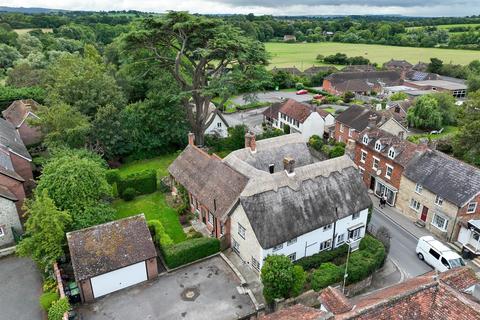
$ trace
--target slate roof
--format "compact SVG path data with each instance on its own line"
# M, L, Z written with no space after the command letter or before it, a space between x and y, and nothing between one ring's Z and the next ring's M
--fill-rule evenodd
M23 100L17 100L12 103L7 109L2 112L3 117L7 120L11 122L15 127L19 127L23 123L29 112L35 111L38 107L38 103L31 99L27 99Z
M363 142L363 136L367 133L369 140L368 147L372 150L374 150L379 153L388 158L388 152L392 146L395 151L395 155L394 159L390 159L394 162L397 163L403 167L406 167L411 159L415 156L416 153L419 149L418 145L378 128L368 128L361 133L358 138L358 143L361 145L365 145ZM381 142L382 147L380 151L376 151L375 149L375 145L377 141Z
M173 176L176 181L182 185L197 198L199 202L206 206L217 218L221 218L229 212L236 203L241 192L247 183L248 178L234 170L217 157L208 155L207 153L195 146L188 145L185 149L168 168L169 173Z
M0 185L0 197L4 198L8 200L14 201L18 201L18 199L9 189L4 186Z
M259 320L319 320L324 318L321 318L327 314L319 309L316 309L299 304L291 306L271 314L260 317Z
M146 260L157 256L156 252L144 215L138 215L67 233L67 239L69 248L75 277L77 281L88 279L102 274Z
M335 67L331 66L313 66L304 70L304 74L307 75L312 76L317 74L320 72L334 72L339 70Z
M25 158L31 161L31 157L15 127L13 124L3 119L0 119L0 145L12 150L12 152L16 153Z
M353 163L347 155L337 158L331 159L296 168L294 177L288 177L283 171L263 177L249 184L240 197L240 202L249 220L257 239L262 248L267 249L314 230L367 208L372 204L366 188Z
M278 119L278 113L280 109L283 104L282 102L278 102L274 103L266 109L263 111L263 115L269 118L274 119Z
M371 72L376 71L376 67L372 65L348 65L350 66L345 66L344 68L339 71L341 72Z
M284 114L290 117L291 118L296 120L302 123L308 118L313 111L311 106L299 102L293 99L287 99L282 105L280 108L279 112Z
M334 85L350 80L358 79L367 80L371 82L382 82L388 86L397 85L401 83L401 76L399 72L395 71L374 71L370 72L344 72L334 73L325 78L331 82L333 86Z
M272 70L274 73L279 71L283 71L293 75L301 75L302 73L299 69L294 66L292 67L281 67L283 68L274 67Z
M375 86L380 84L377 81L373 82L369 82L368 80L364 79L351 79L353 80L348 80L334 84L332 85L334 86L336 90L343 92L349 91L354 92L367 92L372 90Z
M389 61L384 63L384 67L403 68L412 68L413 66L412 64L405 60L396 60L392 59Z
M369 120L370 115L377 115L377 125L381 120L381 115L377 113L366 107L355 105L353 105L347 109L337 116L336 121L341 123L360 132L364 130L368 126Z
M420 184L426 189L453 203L459 207L462 207L476 195L480 192L480 170L474 167L436 150L429 150L422 154L415 156L405 169L404 174L408 179Z

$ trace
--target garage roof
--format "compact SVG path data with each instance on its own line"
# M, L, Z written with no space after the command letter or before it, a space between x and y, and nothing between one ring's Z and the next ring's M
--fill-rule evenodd
M76 280L80 281L143 261L157 256L153 242L143 214L115 221L68 233L67 238L74 272Z

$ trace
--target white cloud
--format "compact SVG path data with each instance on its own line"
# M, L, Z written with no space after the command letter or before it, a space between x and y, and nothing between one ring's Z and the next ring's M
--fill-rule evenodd
M362 14L398 14L414 16L460 16L480 14L480 0L473 0L465 2L467 0L454 0L447 2L443 0L426 0L422 1L414 0L407 0L403 1L393 0L309 0L288 1L280 0L193 0L160 1L146 0L97 1L91 0L17 0L13 3L9 0L0 0L0 6L12 6L35 7L53 8L75 10L90 10L94 11L103 10L134 10L154 12L164 12L170 10L182 10L197 13L230 14L236 13L243 14L247 13L281 15L339 15Z

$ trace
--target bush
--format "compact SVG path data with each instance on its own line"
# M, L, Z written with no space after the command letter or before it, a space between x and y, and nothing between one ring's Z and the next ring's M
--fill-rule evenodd
M284 127L284 133L286 134L290 134L290 126L287 124L285 124Z
M293 293L293 291L298 292L298 284L301 280L300 269L295 270L290 258L283 255L272 255L267 257L261 271L261 279L263 286L263 294L267 303L272 303L275 299L282 298L289 298ZM296 272L299 272L298 279L296 277ZM299 279L298 283L295 282Z
M312 135L309 139L309 145L314 149L318 151L322 151L322 148L324 144L323 141L323 139L317 135Z
M162 251L166 263L169 268L175 268L180 266L200 259L214 254L220 251L220 241L215 238L209 238L203 237L201 238L196 238L188 239L177 244L166 246L162 246Z
M126 201L130 201L134 199L136 195L136 193L135 189L129 187L124 190L122 194L122 198Z
M59 300L59 294L56 292L46 292L42 294L39 299L40 306L41 306L43 310L48 311L51 306L55 301Z
M311 283L312 290L318 291L342 280L344 273L344 269L332 263L328 262L322 264L318 269L313 272Z
M57 284L56 280L50 277L49 277L44 280L42 288L43 290L43 292L56 292L57 290Z
M301 90L305 88L303 84L304 83L296 83L295 88L296 86L296 90Z
M152 235L152 237L157 244L160 249L164 246L172 245L174 242L166 232L162 224L159 220L150 220L146 223Z
M345 153L345 147L343 147L339 145L337 145L329 150L328 155L329 158L333 158L343 156Z
M127 176L127 177L119 179L117 183L118 194L122 195L127 188L131 188L135 190L139 194L147 194L155 192L157 189L157 174L155 170L151 169L152 170L146 170L136 173Z
M294 281L291 291L291 296L295 297L301 294L304 288L305 283L307 278L307 274L306 273L302 267L298 265L294 265L293 267Z
M67 298L63 298L53 303L48 311L48 319L51 320L62 320L63 318L64 313L70 310L70 305Z
M306 257L300 259L295 262L296 265L302 266L304 270L308 270L320 267L324 263L333 261L335 258L346 256L348 249L348 245L345 244L333 250L325 251Z
M106 179L109 184L113 184L119 181L120 179L119 170L117 169L111 169L106 171Z
M347 273L348 273L347 283L350 284L360 281L366 278L383 265L386 257L385 247L381 242L372 236L367 235L360 241L360 246L358 251L352 253L350 256Z

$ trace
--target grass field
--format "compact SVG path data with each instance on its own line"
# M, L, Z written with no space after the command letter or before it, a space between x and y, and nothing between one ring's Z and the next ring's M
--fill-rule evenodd
M30 32L30 31L38 29L39 28L34 29L30 28L31 29L14 29L15 32L20 35L23 34ZM48 33L53 32L53 29L49 28L43 28L41 29L44 33Z
M168 174L167 169L169 165L173 162L178 155L177 153L169 154L154 158L145 160L131 162L124 165L119 168L119 172L120 176L125 177L130 174L145 170L152 169L156 170L159 177L167 176Z
M444 25L437 25L435 26L439 29L449 29L455 27L470 27L475 28L476 26L480 26L480 24L446 24ZM421 26L417 27L413 27L405 28L408 30L412 30L417 29L424 28L424 26Z
M378 45L356 44L325 42L319 43L297 43L293 44L283 43L266 43L266 49L271 55L271 61L270 68L277 67L288 67L295 66L300 69L303 70L313 65L321 65L314 60L318 54L329 55L339 52L347 54L349 56L362 56L367 58L376 63L381 64L391 59L404 59L414 64L420 61L429 62L431 57L435 57L440 59L447 63L452 63L465 65L474 60L480 58L480 51L430 48L402 47Z

